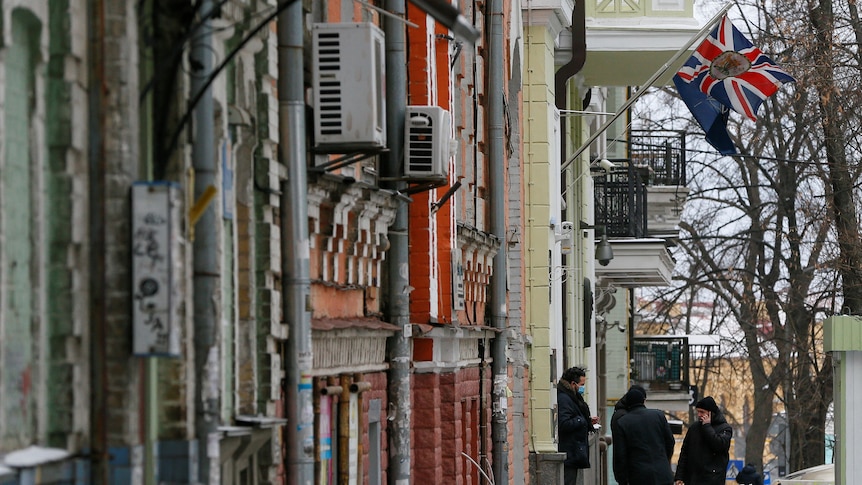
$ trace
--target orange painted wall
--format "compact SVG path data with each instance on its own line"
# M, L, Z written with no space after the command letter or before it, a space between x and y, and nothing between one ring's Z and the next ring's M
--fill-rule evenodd
M435 313L438 323L452 323L451 251L454 226L454 212L448 202L437 214L431 215L431 203L440 199L448 189L449 185L411 195L413 200L409 207L410 257L410 283L413 288L410 309L412 323L429 323ZM446 37L449 31L435 22L429 24L426 14L412 4L408 4L408 19L419 27L407 29L408 59L408 105L436 105L450 111L451 95L450 42ZM437 292L437 305L432 309L432 288ZM432 278L437 284L436 288L431 287Z

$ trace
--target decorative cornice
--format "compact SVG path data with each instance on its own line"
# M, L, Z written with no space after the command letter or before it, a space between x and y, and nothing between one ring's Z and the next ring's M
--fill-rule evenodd
M482 361L491 362L490 351L490 346L484 346L484 356L478 356L479 340L493 338L497 336L496 330L485 327L474 326L470 327L459 327L447 325L433 327L420 335L414 335L414 338L432 339L433 356L431 361L414 361L413 366L416 372L449 372L479 365Z
M571 25L571 19L574 6L574 0L527 0L522 9L522 16L525 27L530 27L543 26L551 32L553 38L557 37L561 31L567 28Z

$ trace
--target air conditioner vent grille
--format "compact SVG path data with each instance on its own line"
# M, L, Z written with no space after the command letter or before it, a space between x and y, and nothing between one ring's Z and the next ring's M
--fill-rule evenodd
M405 123L405 163L404 172L406 177L419 180L438 180L447 178L450 155L451 123L449 112L437 106L408 106Z
M423 113L416 113L410 121L408 142L409 152L407 153L409 166L409 171L416 174L427 173L432 173L434 166L434 121L430 115Z

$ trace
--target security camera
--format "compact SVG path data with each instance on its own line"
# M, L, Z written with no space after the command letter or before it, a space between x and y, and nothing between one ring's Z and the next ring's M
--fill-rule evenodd
M598 261L601 266L606 266L610 263L610 259L599 259Z
M606 159L601 159L599 162L599 166L604 170L607 172L610 172L614 170L618 166L612 162Z

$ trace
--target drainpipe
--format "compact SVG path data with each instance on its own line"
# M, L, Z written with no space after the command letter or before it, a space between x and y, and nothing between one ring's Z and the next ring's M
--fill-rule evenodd
M106 30L106 7L104 1L90 0L87 5L88 54L91 60L88 71L91 82L88 89L88 147L89 177L88 181L89 225L89 234L92 251L89 268L90 324L91 337L90 346L90 377L91 381L90 398L92 403L89 414L91 448L92 446L91 479L94 484L110 484L108 437L109 415L107 375L108 371L107 352L107 339L108 309L105 297L107 286L106 259L105 202L107 165L105 152L107 142L104 136L108 133L107 110L107 82L105 70Z
M492 345L492 372L493 376L492 401L492 450L494 481L501 484L509 483L508 468L508 432L507 409L508 372L507 349L508 345L507 322L507 294L506 290L508 249L506 243L506 191L505 174L506 158L504 149L503 130L504 89L503 80L503 22L502 0L492 0L490 5L488 78L489 116L489 131L490 143L489 150L490 166L489 183L491 191L491 231L502 243L493 261L494 269L491 280L491 293L490 297L492 325L497 332Z
M215 204L206 208L193 229L193 290L195 390L195 435L198 447L199 463L198 481L205 484L220 483L219 471L218 446L209 446L210 439L217 439L221 403L220 398L219 314L221 305L217 220ZM192 140L192 158L194 173L194 200L200 200L208 188L216 186L216 159L214 135L214 108L211 88L206 84L213 70L212 31L209 13L213 7L212 0L201 0L198 17L203 19L193 42L191 56L200 67L193 72L191 78L191 93L203 93L193 111L194 129ZM214 457L209 454L210 450L215 452Z
M389 262L387 270L388 283L385 293L388 298L388 320L401 329L397 334L389 338L387 352L390 365L388 379L388 397L391 407L389 413L389 483L396 485L406 485L410 483L411 447L410 431L411 425L411 393L410 378L411 348L409 312L409 261L407 200L397 196L395 219L388 232L390 247L387 256ZM386 10L395 15L399 19L384 18L386 59L386 107L388 155L382 157L382 177L396 180L402 173L404 142L404 124L407 97L406 90L406 56L405 27L402 20L406 18L405 0L386 0ZM407 187L404 181L386 182L385 188L398 191Z
M311 311L310 292L310 248L309 243L307 189L303 48L303 37L306 30L303 23L303 2L294 2L278 15L277 30L278 49L279 161L287 166L287 179L282 185L280 200L282 233L281 242L284 315L289 331L286 354L283 361L286 368L286 394L284 404L288 424L286 428L286 476L289 484L310 485L314 479L314 447L313 424Z

